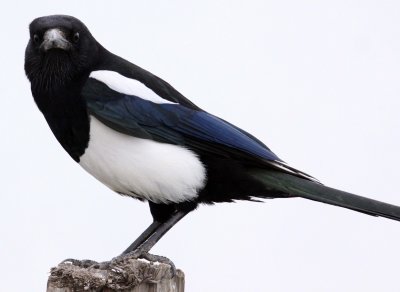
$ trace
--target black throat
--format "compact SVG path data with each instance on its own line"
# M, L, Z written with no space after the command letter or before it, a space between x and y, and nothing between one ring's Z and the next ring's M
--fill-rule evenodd
M43 80L31 80L31 87L33 96L38 107L43 114L54 135L62 146L76 162L79 162L80 156L84 153L89 141L89 118L85 101L81 97L81 89L88 76L84 74L79 80L68 80L68 82L62 82L56 81L52 84L44 85Z

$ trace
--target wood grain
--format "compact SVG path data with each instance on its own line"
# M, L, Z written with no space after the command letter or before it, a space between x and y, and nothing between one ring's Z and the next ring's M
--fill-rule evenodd
M161 263L153 263L145 260L137 259L128 259L121 262L113 264L106 267L99 268L92 265L84 264L80 261L74 260L68 260L61 263L58 266L51 269L47 285L47 292L69 292L86 291L90 292L94 291L111 292L117 291L130 292L183 292L185 279L184 274L181 270L177 270L174 277L172 273L169 265Z

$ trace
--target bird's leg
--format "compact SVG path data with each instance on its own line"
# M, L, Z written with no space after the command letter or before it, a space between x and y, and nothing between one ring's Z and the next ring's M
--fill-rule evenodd
M110 262L95 263L90 267L101 269L108 269L110 265L114 265L124 261L128 259L135 259L142 258L154 262L156 261L170 265L172 270L172 274L175 275L175 266L171 260L166 257L150 254L149 252L152 247L178 222L187 214L191 211L189 210L180 211L176 211L167 219L163 223L155 220L122 254L114 258Z
M187 214L197 207L197 202L186 202L178 204L157 204L149 201L150 210L153 217L153 223L149 225L147 229L120 255L114 258L110 261L98 263L91 265L92 268L105 269L109 269L110 267L130 259L135 259L142 258L153 262L157 261L163 263L169 264L171 267L173 275L175 272L175 267L172 261L165 257L150 254L149 252L152 247L178 222Z
M175 211L169 219L162 223L155 221L140 235L138 239L129 246L122 254L123 255L128 254L132 252L137 252L139 251L147 253L162 237L164 235L177 223L189 212L187 211Z
M173 271L175 271L174 265L172 261L165 257L151 254L149 252L152 247L178 222L190 211L177 211L173 213L169 219L162 223L155 221L140 235L138 239L134 242L119 256L113 259L113 262L122 260L126 258L142 258L146 259L150 261L156 261L168 264L172 267Z
M155 232L156 232L157 228L158 228L164 223L154 220L152 224L150 224L146 230L121 254L123 255L135 250L140 246Z

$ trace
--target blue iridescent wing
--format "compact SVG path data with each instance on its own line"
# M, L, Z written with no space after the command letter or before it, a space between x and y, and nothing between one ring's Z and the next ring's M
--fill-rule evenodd
M136 96L124 94L111 89L103 83L93 79L89 79L84 87L82 94L87 103L89 112L91 114L108 126L120 132L137 137L173 144L181 145L200 152L244 159L255 161L281 161L267 146L249 134L225 121L202 110L189 108L178 103L155 103Z

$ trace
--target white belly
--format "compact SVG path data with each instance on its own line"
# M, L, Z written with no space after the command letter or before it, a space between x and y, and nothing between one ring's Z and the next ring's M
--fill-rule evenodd
M94 117L90 116L90 138L88 146L85 152L80 158L79 164L87 171L103 183L116 192L148 200L157 203L180 202L194 200L197 196L199 191L205 186L206 174L205 168L197 156L191 151L183 147L134 137L117 132L106 126Z

